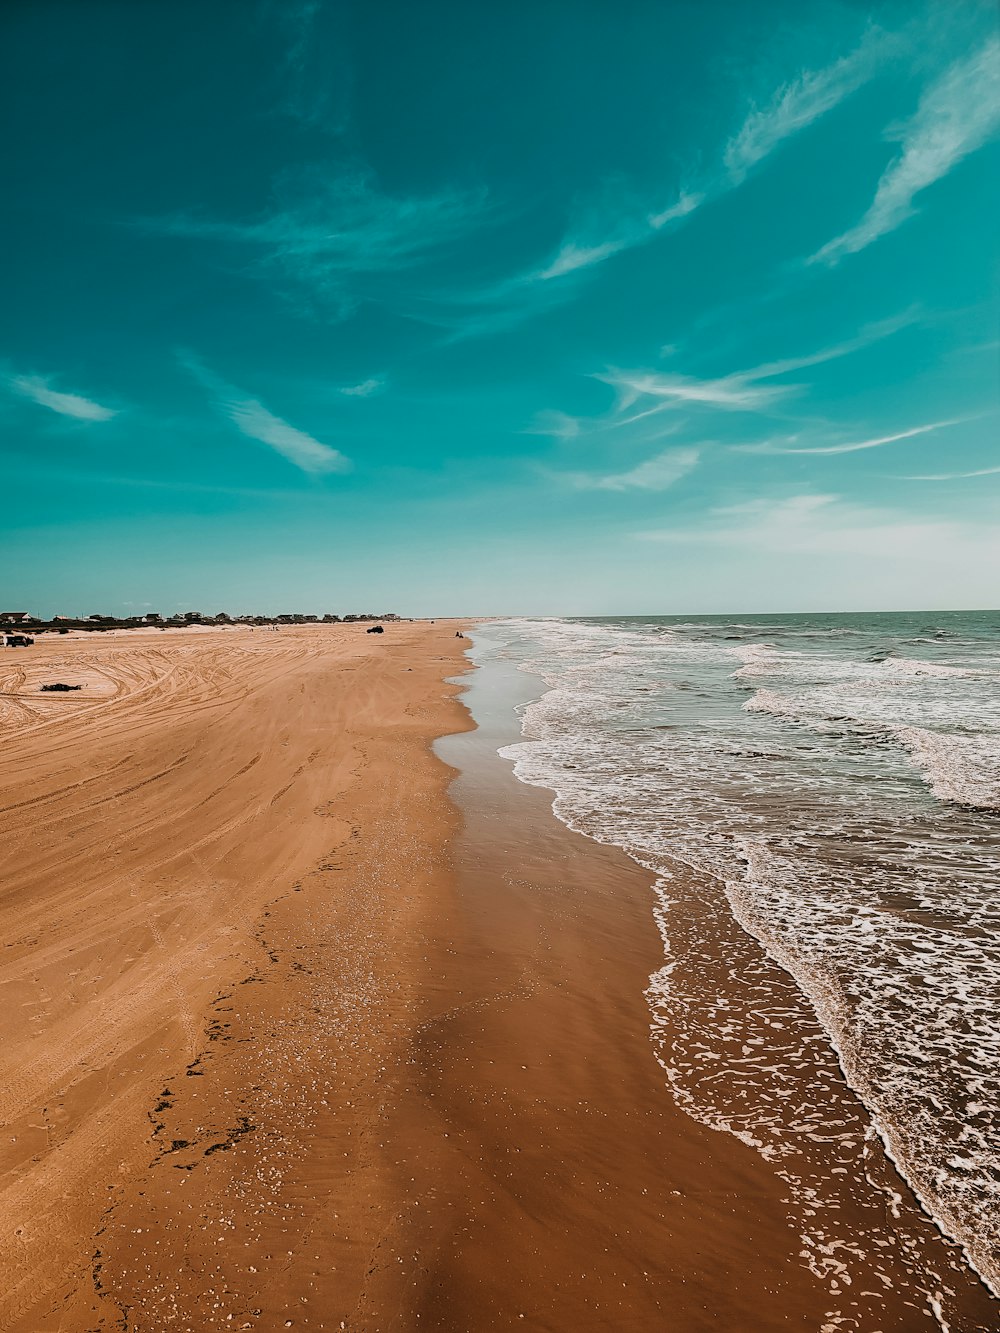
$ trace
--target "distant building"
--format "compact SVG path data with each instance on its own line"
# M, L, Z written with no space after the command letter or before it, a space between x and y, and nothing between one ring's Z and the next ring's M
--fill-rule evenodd
M159 613L153 612L147 612L143 618L147 623L155 623L160 622L161 618Z
M5 612L0 612L0 623L10 623L17 624L27 622L32 620L32 616L27 611L7 611Z

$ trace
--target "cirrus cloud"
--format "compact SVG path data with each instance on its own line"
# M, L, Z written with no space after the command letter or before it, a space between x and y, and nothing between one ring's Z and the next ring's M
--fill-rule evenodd
M78 394L59 391L51 389L48 376L11 376L7 382L14 392L60 415L88 422L104 422L117 415L117 411Z
M317 440L274 414L259 401L247 395L207 369L197 358L185 352L178 358L183 367L212 394L216 409L244 435L267 445L302 471L313 475L331 472L345 472L351 467L350 460L338 450Z
M809 261L834 265L847 255L858 252L914 215L913 198L945 175L964 158L985 144L1000 124L1000 39L993 37L968 56L952 64L926 91L915 114L900 132L901 152L881 176L871 205L859 223L823 246Z
M700 459L700 451L697 447L667 449L629 470L607 474L580 472L569 472L561 474L561 478L578 489L623 492L636 490L651 491L664 491L695 469Z

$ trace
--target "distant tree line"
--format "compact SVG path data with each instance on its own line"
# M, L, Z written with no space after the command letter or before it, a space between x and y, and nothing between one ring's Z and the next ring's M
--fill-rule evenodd
M81 617L58 615L46 620L21 611L0 613L0 625L9 628L21 626L37 631L53 630L67 632L71 630L97 631L146 627L179 628L194 626L246 625L253 626L352 623L379 621L393 622L401 619L397 613L324 614L284 613L273 615L231 615L225 612L207 615L197 611L178 612L164 617L157 612L121 617L96 613Z

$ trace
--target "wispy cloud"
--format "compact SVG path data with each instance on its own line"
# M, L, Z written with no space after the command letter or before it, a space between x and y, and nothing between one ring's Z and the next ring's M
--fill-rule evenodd
M372 377L354 385L341 387L340 393L346 396L366 398L378 393L385 387L385 379L378 377Z
M819 71L804 71L791 81L778 88L766 106L752 108L740 129L726 145L723 161L729 185L735 186L743 181L751 169L772 153L786 140L799 133L827 114L863 84L871 74L884 41L883 35L873 30L855 51Z
M855 337L801 356L773 361L759 366L746 374L748 378L756 379L774 378L842 358L864 349L914 324L919 318L919 310L914 307L895 316L866 325Z
M647 219L648 225L655 231L659 231L672 222L680 221L695 211L706 199L706 194L699 191L682 191L675 203L662 210L650 214Z
M630 426L648 418L661 414L673 405L669 402L657 402L652 406L626 416L619 416L605 423L608 428L619 429ZM668 429L675 432L679 427L675 424Z
M340 451L319 441L270 412L261 402L248 396L213 373L188 352L178 356L182 366L212 394L216 409L246 436L267 445L302 471L314 475L330 472L342 472L349 469L351 463Z
M640 197L629 182L618 177L610 177L603 180L596 190L575 201L568 229L552 256L541 265L526 272L521 280L529 284L546 284L553 287L571 288L588 270L642 241L649 231L649 223Z
M958 162L985 144L1000 124L1000 39L993 37L970 55L954 63L926 89L916 113L899 133L901 152L882 175L871 206L858 224L821 248L809 261L835 264L846 255L858 252L914 215L913 198L948 173Z
M575 274L598 265L615 255L648 241L672 223L678 223L695 211L705 201L706 194L700 191L682 191L675 202L662 210L645 213L638 207L623 213L620 199L602 209L589 209L591 216L584 222L577 221L569 237L565 239L553 258L540 269L529 275L529 280L546 282Z
M344 99L346 88L350 86L349 71L336 42L317 43L316 27L324 11L324 0L265 0L264 12L275 24L285 44L284 58L278 66L286 92L279 109L310 127L335 132L343 128L343 112L335 113L334 98ZM331 71L331 60L337 67Z
M546 410L536 414L531 424L521 433L542 435L562 439L569 439L574 438L580 434L581 426L580 420L563 412Z
M975 478L984 476L1000 474L1000 465L986 468L963 472L940 474L912 475L900 477L899 480L935 482L942 482Z
M755 454L798 455L832 455L848 453L876 448L932 432L967 421L969 417L948 420L926 424L891 434L858 441L853 441L821 446L798 447L793 441L799 437L790 437L783 441L766 441L754 444L729 446L733 451Z
M360 168L337 176L315 170L299 174L285 192L293 197L286 207L248 220L222 220L184 214L142 219L133 224L155 234L243 247L256 253L261 271L279 274L310 298L330 300L346 311L362 296L376 294L375 280L424 266L485 224L492 212L485 193L453 189L420 196L393 197L378 188L369 172Z
M448 343L505 332L540 314L558 307L573 297L576 289L572 283L540 281L537 270L532 270L482 283L440 284L422 291L408 293L400 305L407 316L446 331Z
M552 261L534 275L539 281L549 281L597 264L626 248L629 242L626 237L591 245L582 244L577 241L568 241L564 243Z
M104 406L81 395L51 389L48 376L11 376L8 380L9 387L15 392L58 414L84 421L95 422L107 421L117 414L116 410Z
M799 391L801 386L765 383L792 373L850 355L894 334L915 321L917 313L912 310L864 327L855 337L804 355L768 362L747 370L720 377L702 378L683 374L613 369L595 377L617 389L619 413L638 401L651 398L662 401L621 421L629 421L683 404L703 406L732 411L759 411ZM764 447L746 446L757 452L769 452Z
M232 398L220 404L233 423L246 435L268 445L300 469L309 473L321 473L331 471L344 471L349 465L344 455L289 424L266 409L259 401L251 399Z
M490 282L456 281L454 266L446 279L411 281L404 290L398 276L406 270L428 269L486 225L500 221L500 211L484 192L450 189L407 199L386 195L364 167L332 177L327 171L303 173L281 188L292 200L284 207L250 219L222 220L186 214L142 220L137 224L154 233L238 245L257 252L256 265L263 274L279 274L309 304L320 302L346 315L363 299L391 302L410 317L449 331L451 340L501 332L573 298L581 282L600 265L682 223L710 199L737 187L749 172L791 136L801 132L861 84L876 64L881 37L877 34L826 69L802 72L761 107L754 107L724 150L722 162L699 183L680 188L666 206L651 206L620 180L606 181L598 194L582 205L557 247L544 261ZM309 1L298 8L290 60L300 63L319 9Z
M604 190L604 198L589 203L582 217L577 219L552 259L532 275L537 281L549 281L579 274L624 251L647 242L669 226L683 222L706 202L738 187L752 171L786 141L809 127L864 84L877 66L886 44L886 36L874 28L854 51L821 70L800 72L793 80L780 86L764 106L752 106L742 125L724 147L721 165L695 186L683 187L668 206L644 210L628 200L622 205L622 188Z
M632 490L661 491L667 489L692 471L699 462L700 452L699 448L676 448L664 452L627 471L607 474L580 472L569 472L560 474L560 478L579 489L625 492Z
M790 386L756 385L749 373L717 378L698 378L690 375L666 374L648 371L626 371L614 369L595 377L614 387L619 396L619 409L626 409L639 399L651 397L662 399L671 406L702 405L727 410L757 411L794 391Z

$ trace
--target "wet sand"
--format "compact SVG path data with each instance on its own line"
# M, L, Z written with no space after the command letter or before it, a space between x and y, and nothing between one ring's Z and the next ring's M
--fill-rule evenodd
M7 713L0 776L4 940L0 1024L4 1064L0 1198L0 1327L15 1333L97 1330L316 1329L821 1329L829 1295L801 1264L780 1181L748 1147L698 1125L673 1106L652 1050L644 988L662 959L647 875L621 854L572 834L552 817L545 794L520 785L497 758L489 725L438 750L465 770L449 799L453 771L430 751L433 738L470 726L446 679L463 665L454 624L390 626L379 641L359 627L157 634L42 642L16 661L30 669ZM64 695L37 714L36 677L70 680L74 665L92 681L90 697ZM935 1326L901 1296L887 1307L885 1331ZM961 1328L983 1327L973 1291Z
M802 1160L767 1162L736 1138L707 1128L676 1108L650 1038L651 1012L643 993L664 961L663 943L652 925L651 875L615 848L597 844L560 824L551 813L551 792L520 784L495 750L521 738L512 710L544 689L537 678L494 663L465 682L478 729L439 743L436 750L462 771L450 791L466 817L453 848L463 926L466 989L490 987L490 999L463 1009L431 1064L440 1078L434 1093L467 1129L494 1182L490 1209L466 1222L472 1238L440 1287L443 1304L431 1314L433 1326L477 1328L476 1311L519 1295L531 1328L808 1330L939 1330L991 1333L999 1308L955 1245L945 1242L872 1137L856 1160L844 1158L836 1138L853 1124L861 1141L870 1122L825 1043L801 1082L825 1090L832 1133L814 1147L808 1165L822 1170L831 1215L818 1214L807 1238L784 1173L806 1166ZM732 967L758 969L768 961L730 917L716 957L703 962L721 997L736 990ZM696 914L711 896L694 875L673 890L679 914ZM942 1306L940 1323L926 1291L926 1268L940 1275L932 1287ZM854 1277L841 1276L844 1241L854 1245ZM688 924L680 918L667 925L680 938ZM739 1051L723 1074L738 1078ZM670 1040L660 1026L657 1047Z

